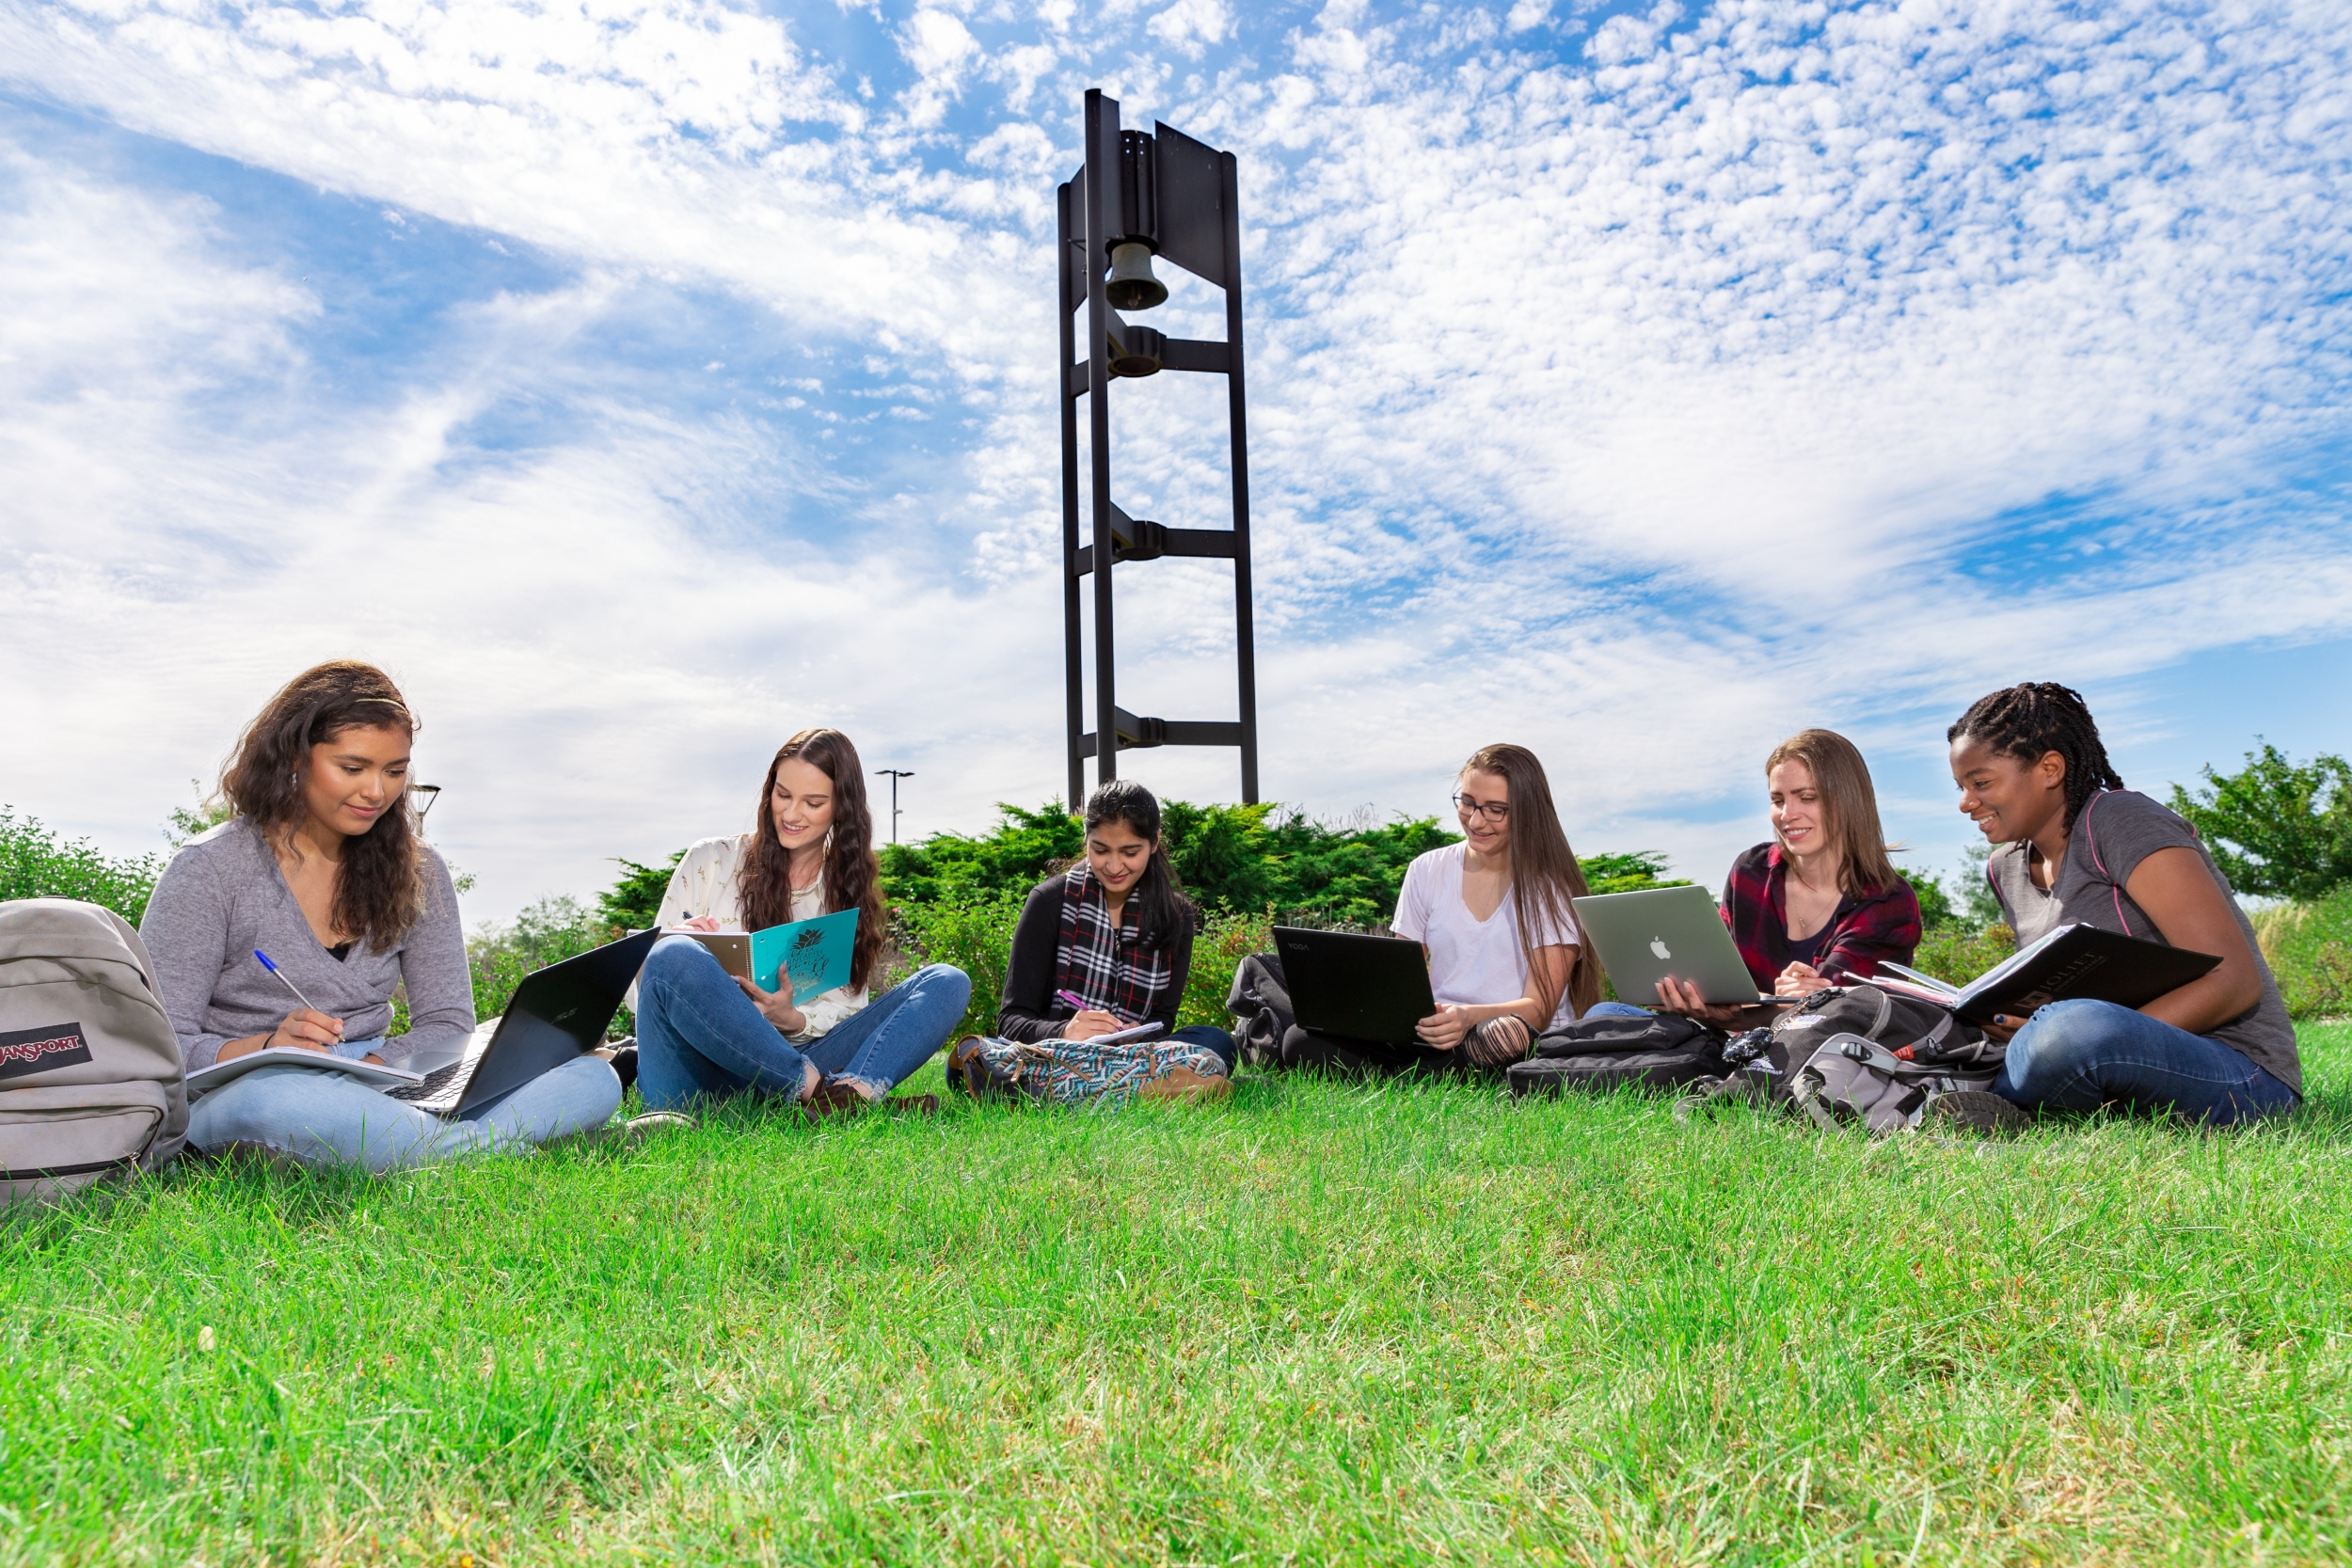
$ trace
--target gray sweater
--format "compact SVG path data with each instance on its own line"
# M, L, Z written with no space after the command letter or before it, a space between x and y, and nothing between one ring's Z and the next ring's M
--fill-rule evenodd
M341 961L318 942L261 833L241 817L193 839L179 851L161 877L141 920L140 933L154 961L166 1007L191 1073L213 1064L226 1040L269 1032L301 1004L253 956L259 948L322 1010L345 1020L344 1038L354 1042L381 1036L392 1021L390 999L396 984L405 980L411 1029L381 1053L389 1060L429 1048L462 1046L475 1025L471 983L453 885L438 854L425 847L426 912L399 943L387 951L358 940Z

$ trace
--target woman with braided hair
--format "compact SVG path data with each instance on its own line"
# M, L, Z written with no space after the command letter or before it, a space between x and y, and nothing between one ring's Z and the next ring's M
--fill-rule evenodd
M2135 1010L2101 1001L2071 999L2047 1004L2028 1016L1997 1018L1991 1032L2010 1041L1996 1090L2018 1106L2089 1111L2109 1104L2174 1112L2217 1126L2284 1112L2300 1099L2301 1073L2294 1033L2277 986L2226 879L2187 822L2151 798L2123 788L2081 694L2055 683L2032 683L1996 691L1978 701L1947 733L1961 808L1995 846L1987 875L2021 945L2037 940L2060 924L2076 922L2221 958L2210 973Z

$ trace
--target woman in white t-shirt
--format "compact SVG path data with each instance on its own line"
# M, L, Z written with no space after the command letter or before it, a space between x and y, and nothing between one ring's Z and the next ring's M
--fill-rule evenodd
M1502 744L1484 747L1463 766L1453 798L1465 841L1425 852L1408 865L1391 927L1397 936L1423 944L1438 1011L1418 1024L1417 1047L1335 1038L1293 1026L1280 1052L1286 1065L1329 1067L1345 1072L1454 1071L1499 1069L1525 1056L1535 1036L1580 1016L1599 999L1598 966L1586 956L1570 902L1588 889L1562 828L1540 761L1523 746Z
M854 1114L883 1098L938 1051L969 1005L970 979L954 966L930 964L879 996L869 996L886 934L886 913L859 757L839 731L818 728L798 733L775 754L762 788L755 832L700 841L686 853L664 895L657 924L711 931L748 931L849 910L859 913L848 984L801 1003L785 976L772 993L725 973L710 950L689 937L664 937L651 949L634 995L639 1042L638 1087L648 1110L672 1110L747 1093L798 1100L811 1116ZM935 1110L935 1097L920 1097L915 1103Z

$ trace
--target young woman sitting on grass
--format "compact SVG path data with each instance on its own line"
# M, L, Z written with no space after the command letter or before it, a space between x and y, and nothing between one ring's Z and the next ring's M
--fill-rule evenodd
M1437 1012L1419 1022L1417 1046L1340 1039L1293 1025L1279 1048L1285 1066L1323 1066L1347 1074L1496 1070L1525 1056L1536 1035L1591 1011L1600 992L1597 966L1586 954L1570 902L1588 888L1557 816L1543 768L1532 751L1500 743L1476 752L1458 773L1454 799L1465 841L1425 852L1408 865L1391 926L1395 935L1423 944Z
M237 816L183 846L160 879L140 923L190 1071L275 1046L375 1061L465 1044L474 1025L471 985L453 887L442 859L421 842L405 795L415 721L394 684L373 666L342 660L316 667L293 680L247 727L219 785ZM554 1069L464 1120L436 1118L342 1073L288 1065L258 1068L195 1100L189 1141L206 1152L254 1145L312 1164L356 1164L378 1172L480 1150L507 1150L603 1125L619 1104L622 1087L608 1063L587 1055ZM388 1043L393 989L405 984L411 1030ZM287 1006L293 993L255 958L258 948L319 1008Z
M2136 1010L2085 998L2055 1001L2024 1017L1999 1018L1991 1032L2011 1038L1996 1090L2020 1107L2090 1111L2107 1104L2169 1110L2220 1126L2289 1110L2299 1100L2302 1080L2296 1037L2279 990L2226 879L2187 821L2150 798L2123 789L2081 695L2063 686L2041 682L1996 691L1979 700L1947 732L1961 809L1995 846L1987 875L2020 944L2036 941L2061 923L2077 923L2219 957L2217 968Z
M968 1006L970 979L952 965L930 965L879 996L868 998L887 925L861 762L850 739L834 729L814 728L794 735L773 757L761 789L754 832L704 839L688 849L664 894L657 924L709 931L752 931L852 909L858 916L848 985L800 1004L785 976L774 992L727 974L711 950L685 936L664 937L650 951L634 995L638 1033L638 1088L647 1109L666 1110L747 1093L795 1099L811 1117L856 1113L882 1100L937 1052ZM934 1098L914 1101L918 1108L936 1109Z
M1890 863L1869 773L1859 750L1836 732L1808 728L1774 747L1765 765L1773 838L1740 854L1727 878L1721 910L1757 988L1778 995L1801 995L1822 988L1872 977L1882 962L1910 963L1923 927L1916 894ZM1660 1007L1724 1026L1750 1019L1749 1008L1707 1005L1696 987L1668 977L1658 985ZM1762 1008L1752 1010L1757 1022L1772 1016Z
M1232 1034L1212 1024L1175 1024L1189 973L1200 911L1186 896L1161 841L1161 807L1150 790L1134 780L1116 780L1093 791L1084 816L1086 853L1081 863L1038 885L1026 898L1009 954L996 1033L1012 1041L1083 1040L1148 1022L1160 1023L1163 1038L1204 1046L1222 1059L1229 1079L1237 1054ZM1190 1069L1178 1069L1147 1095L1206 1089Z

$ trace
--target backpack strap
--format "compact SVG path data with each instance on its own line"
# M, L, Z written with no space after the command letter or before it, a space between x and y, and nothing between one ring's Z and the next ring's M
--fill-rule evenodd
M2122 932L2127 936L2134 935L2123 909L2120 886L2107 870L2098 850L2091 820L2097 802L2108 791L2101 790L2087 802L2082 814L2080 825L2096 868L2103 879L2108 880Z

